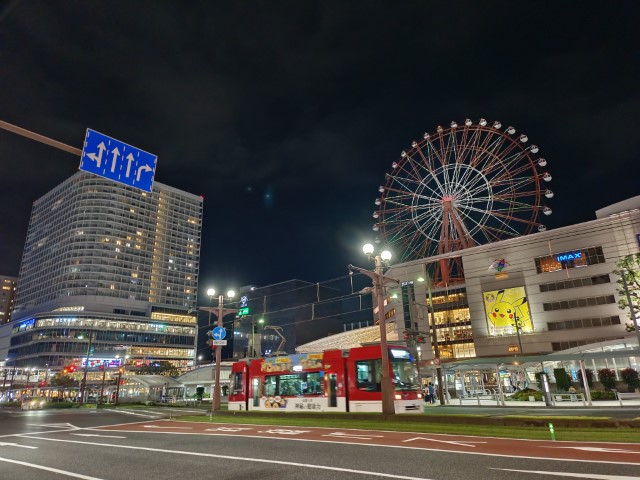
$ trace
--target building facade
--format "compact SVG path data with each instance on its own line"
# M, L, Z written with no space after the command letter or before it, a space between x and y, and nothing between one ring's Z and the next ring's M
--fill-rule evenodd
M0 276L0 325L4 324L9 322L14 303L17 281L16 277Z
M156 182L151 194L82 172L78 172L36 201L33 206L18 281L8 356L10 365L17 367L47 367L56 370L73 363L81 367L89 357L89 368L119 365L127 357L130 368L153 362L167 361L180 369L193 365L197 335L196 308L203 205L202 198Z
M551 353L604 342L617 341L628 344L637 344L637 333L630 328L629 310L621 310L618 305L620 297L616 264L622 257L640 252L640 196L598 211L596 220L462 250L451 254L427 258L390 267L386 275L399 281L387 289L387 317L395 326L401 339L403 330L422 332L427 342L422 349L424 359L432 358L435 353L434 331L439 355L443 361L473 357L498 357L508 355L533 355ZM460 257L465 277L459 282L448 285L431 285L436 262L447 261L451 257Z

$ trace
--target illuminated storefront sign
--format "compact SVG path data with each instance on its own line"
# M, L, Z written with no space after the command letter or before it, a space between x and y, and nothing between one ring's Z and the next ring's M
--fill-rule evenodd
M526 295L524 286L498 290L483 292L483 297L490 336L516 334L516 327L518 327L521 333L528 333L533 331L533 324L531 319Z
M90 358L89 363L89 368L97 368L103 366L106 368L116 368L120 366L122 359L110 358ZM81 366L83 367L86 365L87 359L82 357Z
M582 256L582 252L580 251L574 251L572 252L563 253L556 255L555 259L559 262L574 260L583 258Z

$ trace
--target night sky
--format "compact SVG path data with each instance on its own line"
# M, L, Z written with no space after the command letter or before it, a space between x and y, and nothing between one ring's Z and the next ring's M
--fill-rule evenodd
M547 160L555 196L547 226L553 228L596 218L594 210L639 194L640 148L637 118L640 114L639 9L636 1L590 2L281 1L175 2L139 1L26 1L0 2L0 119L81 149L87 127L158 155L156 181L205 197L200 274L201 298L208 286L264 285L293 279L321 282L346 275L349 262L367 267L360 245L373 239L373 203L391 163L421 135L464 118L498 120L527 134ZM79 158L0 129L0 274L17 276L32 202L78 170Z

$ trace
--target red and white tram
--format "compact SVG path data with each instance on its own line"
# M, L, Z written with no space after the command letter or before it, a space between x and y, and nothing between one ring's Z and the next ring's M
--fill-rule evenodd
M242 360L233 364L231 375L231 386L228 405L229 410L353 412L382 412L381 377L382 365L380 344L343 350L328 350L324 352ZM422 411L422 397L417 369L410 351L405 347L389 347L389 373L395 385L395 413L416 413Z

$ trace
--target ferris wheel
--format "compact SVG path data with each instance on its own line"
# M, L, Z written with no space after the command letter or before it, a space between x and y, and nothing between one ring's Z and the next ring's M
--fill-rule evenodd
M545 186L553 178L545 169L547 163L545 159L537 156L540 147L528 143L528 137L511 126L504 128L498 120L490 124L484 118L475 123L467 118L461 126L452 121L449 128L438 126L435 133L425 133L422 140L412 142L411 147L401 153L400 159L392 163L391 172L386 174L386 183L379 187L380 195L375 202L379 209L373 214L375 221L373 228L378 234L376 241L392 246L402 262L437 255L547 229L541 219L553 212L544 202L555 194ZM440 262L438 283L448 283L461 273L461 264L457 267Z

